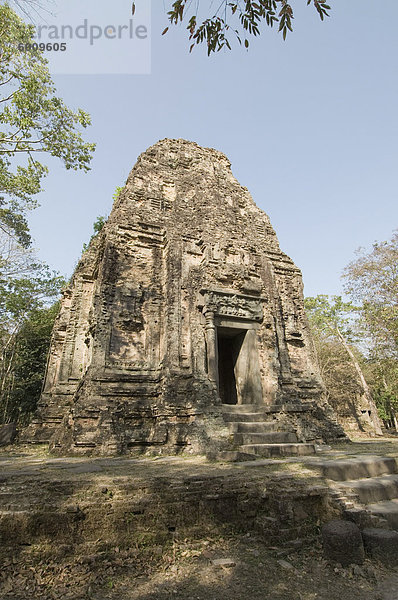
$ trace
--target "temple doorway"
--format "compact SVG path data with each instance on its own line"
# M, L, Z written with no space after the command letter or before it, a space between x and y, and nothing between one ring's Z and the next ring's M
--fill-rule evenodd
M238 396L236 384L235 371L236 364L243 341L246 332L235 329L219 328L217 330L218 358L218 370L219 390L220 398L224 404L238 404Z
M236 327L217 327L217 353L218 375L218 386L219 394L223 404L255 404L263 402L261 381L259 369L258 353L256 339L256 333L254 329L243 329Z

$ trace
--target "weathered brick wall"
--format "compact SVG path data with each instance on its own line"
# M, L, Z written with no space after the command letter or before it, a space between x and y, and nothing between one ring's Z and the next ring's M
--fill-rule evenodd
M54 543L83 543L96 540L100 537L107 542L130 546L146 537L153 542L167 540L171 534L181 536L203 535L205 531L222 532L227 530L256 531L262 534L266 543L313 535L319 522L326 520L335 514L326 486L316 479L312 481L282 473L265 475L261 470L254 470L213 474L174 475L168 467L168 476L135 480L130 476L111 476L63 477L59 479L31 476L29 481L3 481L0 487L0 541L2 545L34 544L45 540Z

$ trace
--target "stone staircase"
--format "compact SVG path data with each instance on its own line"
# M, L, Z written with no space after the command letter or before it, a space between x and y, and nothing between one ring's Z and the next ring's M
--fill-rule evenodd
M233 435L236 448L237 458L242 457L277 457L315 454L315 445L310 443L300 443L297 438L296 433L272 418L272 413L280 412L281 407L248 404L232 405L224 404L222 407L224 419Z
M340 505L346 518L355 522L361 527L375 526L384 528L388 528L398 531L398 470L396 460L390 457L370 456L360 456L351 458L308 463L319 471L323 476L329 480L334 492L334 498Z

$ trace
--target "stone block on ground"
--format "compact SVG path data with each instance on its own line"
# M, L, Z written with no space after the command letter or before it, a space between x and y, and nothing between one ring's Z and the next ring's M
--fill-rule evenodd
M398 565L398 532L396 531L374 528L367 528L362 531L362 536L365 549L367 553L370 557L380 559L384 564L394 565Z
M210 453L206 456L210 460L214 460L224 462L238 462L251 461L256 460L257 456L253 454L237 451L220 451L222 452Z
M322 531L322 538L325 557L329 560L340 563L343 567L352 564L362 564L364 560L364 548L361 533L357 525L349 521L333 520L323 526Z
M218 559L214 559L210 562L215 566L221 568L230 568L236 566L236 562L234 559L230 558L222 558Z
M293 565L287 561L286 561L282 559L280 560L278 560L278 564L284 569L290 571L295 570Z

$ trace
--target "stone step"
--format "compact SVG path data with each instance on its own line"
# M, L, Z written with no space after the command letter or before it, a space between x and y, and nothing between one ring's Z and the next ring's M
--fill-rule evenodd
M369 503L366 507L371 514L385 519L390 527L398 532L398 499L394 499L392 500L370 504Z
M279 404L222 404L222 410L226 412L242 412L246 413L251 412L262 412L267 414L271 413L290 412L305 412L313 410L314 406L313 403L304 403L300 401L296 403L291 403L287 402Z
M237 413L231 412L232 413L223 412L224 421L229 422L263 422L267 417L266 413L262 412L255 413L249 412L251 413L241 413L235 412Z
M312 462L306 463L311 467L320 471L323 476L334 481L346 481L380 476L386 474L393 474L397 473L397 465L395 459L390 457L371 456L365 457L358 456L348 459L331 460Z
M354 492L362 503L366 504L395 499L398 498L398 475L385 475L377 477L348 481L339 483L339 488L347 491Z
M315 445L307 443L282 443L278 444L251 444L241 445L240 449L242 452L254 454L257 456L265 457L284 456L306 455L311 454L315 454Z
M297 437L295 433L285 432L277 432L255 433L249 432L251 433L234 433L234 439L235 443L242 445L259 444L289 444L293 443L294 444L298 442Z
M241 422L229 422L228 424L229 428L232 433L262 433L273 432L277 431L278 425L277 421L248 422Z
M222 404L222 413L231 413L235 414L245 413L245 414L249 413L266 415L275 412L277 407L263 404Z
M213 458L216 460L226 462L236 462L251 461L257 458L256 456L250 453L246 453L238 451L219 451Z

